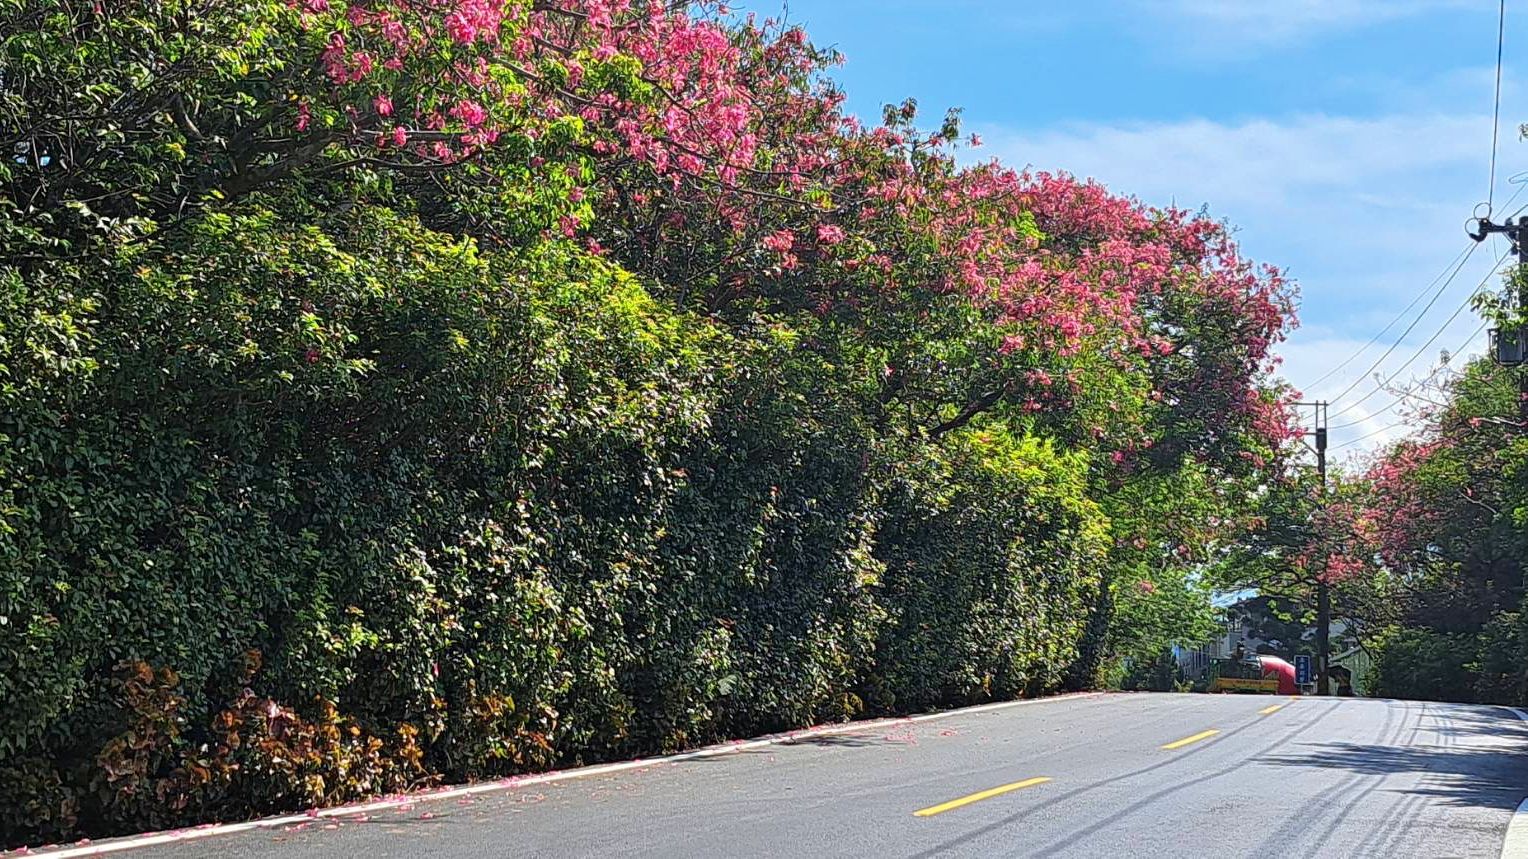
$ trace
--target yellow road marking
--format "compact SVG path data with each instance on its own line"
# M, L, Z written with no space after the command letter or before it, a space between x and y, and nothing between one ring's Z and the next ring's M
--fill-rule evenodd
M1217 729L1210 729L1174 742L1163 745L1161 748L1165 750L1172 750L1209 738L1221 732Z
M1036 777L978 792L937 805L922 809L914 812L915 816L925 817L935 815L986 799L1050 781L1050 777Z
M1259 715L1269 715L1283 708L1286 704L1278 704L1266 707L1262 710L1258 711Z

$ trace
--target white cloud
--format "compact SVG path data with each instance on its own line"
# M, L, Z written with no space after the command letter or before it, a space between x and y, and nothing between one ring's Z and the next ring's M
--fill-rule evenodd
M1269 27L1283 25L1359 25L1405 17L1437 10L1492 5L1479 0L1358 0L1232 0L1156 0L1147 4L1166 8L1180 15L1196 18Z
M1287 267L1302 287L1304 325L1283 348L1284 374L1311 398L1333 398L1358 379L1352 393L1332 407L1333 424L1359 422L1334 434L1335 445L1378 431L1402 418L1393 410L1379 410L1395 398L1381 391L1339 417L1336 413L1377 385L1365 373L1410 322L1410 316L1355 361L1316 386L1310 383L1359 349L1469 245L1462 224L1484 192L1489 115L1417 113L1357 119L1318 115L1228 123L1197 119L1176 122L1076 125L1033 132L982 129L989 144L976 154L1045 170L1065 169L1151 203L1194 209L1210 203L1212 217L1226 217L1239 228L1238 239L1252 257ZM1423 346L1484 278L1500 248L1479 247L1436 303L1377 370L1398 384L1427 372L1442 349L1457 350L1479 323L1470 311L1462 312L1432 344ZM1506 148L1498 176L1511 174L1528 160ZM1368 448L1405 432L1395 428L1348 450ZM1498 209L1509 191L1498 190Z
M1402 203L1411 189L1383 183L1423 170L1476 164L1484 154L1481 139L1489 137L1489 116L1408 115L1369 119L1311 116L1280 122L1262 119L1233 124L1196 119L1177 122L1112 125L1082 124L1035 133L1005 133L1001 129L989 131L987 151L1010 163L1028 163L1039 169L1064 169L1121 185L1144 199L1159 201L1169 197L1215 199L1218 208L1304 205L1311 188L1346 189L1353 194L1374 194L1391 200L1399 190Z
M1168 14L1199 31L1201 35L1265 43L1318 33L1361 28L1432 12L1470 8L1483 9L1494 5L1481 0L1279 0L1138 0L1137 5L1154 12Z

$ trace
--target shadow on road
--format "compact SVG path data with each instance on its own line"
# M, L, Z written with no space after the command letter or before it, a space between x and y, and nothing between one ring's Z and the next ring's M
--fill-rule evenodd
M823 748L841 748L850 749L884 747L917 746L919 738L910 732L882 735L862 734L814 735L783 740L773 745L730 751L725 754L694 758L684 763L689 764L707 764L722 763L742 757L765 757L778 754L785 749L804 746Z
M1431 730L1449 737L1480 736L1499 738L1505 743L1518 743L1528 747L1528 723L1514 717L1510 710L1503 708L1494 711L1482 708L1465 710L1459 709L1451 710L1448 715L1449 724L1434 726Z
M1304 743L1285 753L1259 756L1255 763L1286 767L1309 767L1344 771L1361 776L1383 777L1397 775L1424 776L1419 779L1398 779L1393 787L1385 785L1385 792L1432 797L1448 805L1515 809L1528 791L1528 725L1515 719L1505 710L1499 716L1488 711L1452 709L1425 730L1435 741L1403 744L1363 744L1347 742Z

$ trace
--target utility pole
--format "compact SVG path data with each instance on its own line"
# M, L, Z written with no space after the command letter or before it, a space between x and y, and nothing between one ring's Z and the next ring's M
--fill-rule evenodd
M1329 559L1323 551L1322 568L1316 579L1317 614L1316 618L1317 672L1317 695L1328 695L1328 686L1330 651L1331 597L1327 574ZM1313 407L1313 430L1304 434L1313 437L1319 482L1318 493L1318 505L1324 509L1326 504L1327 488L1328 404L1325 400L1295 405Z
M1476 219L1476 229L1467 231L1468 235L1477 242L1484 241L1489 235L1499 233L1507 237L1519 265L1513 279L1517 288L1515 312L1505 328L1491 328L1490 335L1492 359L1501 366L1521 368L1528 362L1528 248L1525 234L1528 230L1528 217L1519 218L1516 222L1510 217L1502 224L1493 224L1488 217ZM1518 373L1518 417L1520 430L1528 433L1528 371Z

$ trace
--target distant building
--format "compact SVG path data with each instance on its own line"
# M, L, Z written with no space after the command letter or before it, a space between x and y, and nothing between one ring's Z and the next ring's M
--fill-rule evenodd
M1368 683L1373 661L1368 652L1359 647L1355 646L1340 653L1334 654L1331 659L1331 665L1346 667L1350 672L1355 693L1359 695L1368 695Z
M1196 679L1204 674L1212 660L1231 657L1240 641L1249 655L1266 654L1292 661L1295 655L1315 655L1315 629L1297 621L1284 619L1275 600L1242 591L1224 605L1225 619L1218 636L1197 646L1174 648L1179 668L1188 676ZM1360 689L1359 678L1367 669L1366 656L1349 637L1347 625L1334 619L1330 632L1332 663L1345 665L1353 672L1355 683Z

